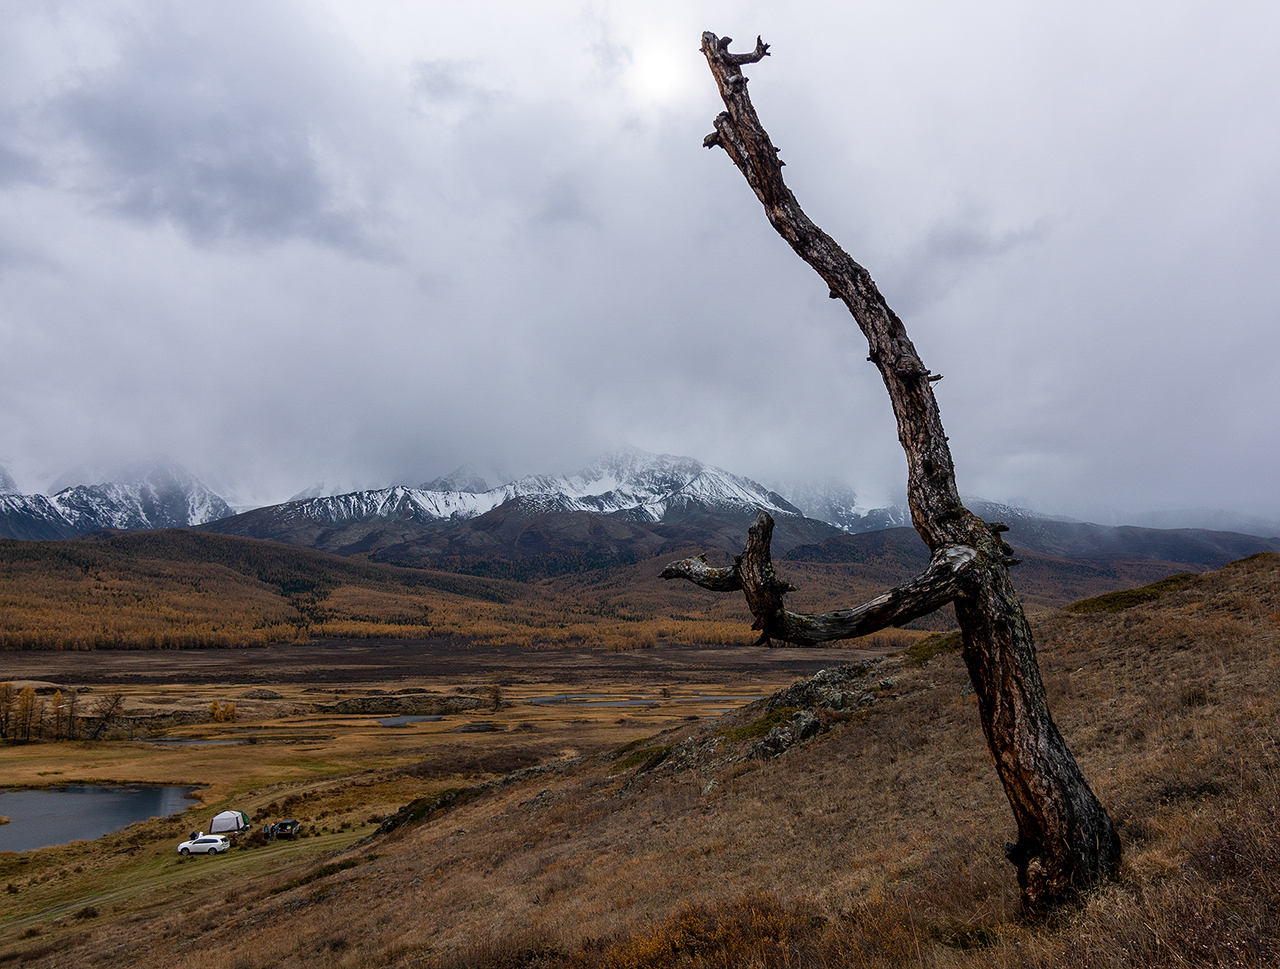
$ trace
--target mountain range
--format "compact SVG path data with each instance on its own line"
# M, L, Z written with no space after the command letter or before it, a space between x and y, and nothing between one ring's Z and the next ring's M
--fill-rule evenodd
M116 481L68 487L51 496L18 494L10 476L0 468L0 538L65 539L103 529L128 530L181 527L275 541L401 564L429 561L473 569L479 561L540 559L552 570L647 557L693 546L737 552L758 509L768 511L776 521L774 548L779 555L811 557L812 561L841 561L865 551L853 536L910 526L909 514L899 504L874 509L860 504L855 491L842 483L807 484L776 490L694 459L627 449L610 454L573 475L531 475L494 486L479 472L465 467L416 487L400 486L335 495L311 494L239 514L195 477L169 461L138 470ZM1219 530L1100 525L1052 517L976 499L966 502L982 518L1010 525L1009 542L1021 552L1076 561L1158 561L1191 568L1210 568L1259 551L1280 551L1280 539Z
M738 548L758 509L767 510L778 522L775 541L780 549L820 542L842 532L836 524L810 517L782 496L752 480L692 459L626 449L609 455L576 473L562 476L532 475L493 487L476 471L465 468L416 488L403 486L332 496L305 498L259 509L201 526L206 531L287 542L345 555L364 554L375 560L407 564L427 559L472 563L479 558L559 559L565 568L586 562L628 560L691 544ZM856 514L856 506L847 505L847 515Z
M159 462L146 467L125 470L118 481L77 485L60 490L52 496L19 494L9 473L0 467L0 537L30 540L50 540L70 538L104 528L126 530L189 527L229 516L234 513L229 505L194 476L172 462Z

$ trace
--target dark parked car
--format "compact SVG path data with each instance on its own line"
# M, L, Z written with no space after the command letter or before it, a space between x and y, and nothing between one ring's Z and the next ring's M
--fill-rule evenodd
M275 836L285 838L293 838L297 836L301 829L301 825L299 821L295 819L288 819L278 822L275 826Z

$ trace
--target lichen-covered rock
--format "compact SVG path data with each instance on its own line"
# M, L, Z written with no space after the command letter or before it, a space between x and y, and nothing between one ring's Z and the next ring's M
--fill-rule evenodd
M793 714L788 721L775 727L752 747L750 756L765 757L777 756L797 743L804 741L826 730L827 726L819 717L810 710L802 709Z
M797 682L787 689L773 695L767 702L767 709L771 712L783 707L796 707L805 708L822 707L832 710L847 710L871 703L874 698L874 692L870 687L871 677L879 660L872 660L865 663L822 670L809 679Z
M738 769L738 765L750 760L772 758L825 732L847 718L849 712L875 703L879 694L872 677L882 678L884 671L878 658L867 662L824 670L761 701L747 706L714 722L705 722L690 731L682 731L678 741L662 743L668 732L637 742L611 755L617 765L616 774L628 776L623 789L674 774L693 773L702 791L708 795L721 789L721 777Z

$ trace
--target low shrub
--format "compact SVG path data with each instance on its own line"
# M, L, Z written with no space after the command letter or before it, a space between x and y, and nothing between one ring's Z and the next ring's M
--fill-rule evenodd
M671 749L670 745L653 748L647 748L635 751L623 759L617 764L616 769L621 770L628 770L638 767L638 773L643 773L656 767L665 759Z
M793 706L783 706L744 726L723 731L722 735L732 742L736 742L763 737L776 726L787 721L800 708Z
M1178 591L1200 576L1195 573L1180 573L1139 588L1113 592L1075 602L1063 607L1064 611L1079 614L1086 614L1100 612L1119 612L1146 603L1153 602L1172 592Z
M905 652L912 666L919 667L938 656L960 651L963 647L961 632L957 630L951 633L930 635L917 640L908 647Z

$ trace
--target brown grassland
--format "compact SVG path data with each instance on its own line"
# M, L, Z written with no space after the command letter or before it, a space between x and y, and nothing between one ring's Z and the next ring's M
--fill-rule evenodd
M0 650L251 648L308 638L440 638L470 643L550 649L588 645L620 650L649 647L661 642L734 645L753 642L749 613L741 597L719 595L657 578L663 563L703 550L674 548L660 559L524 581L382 565L269 542L181 530L97 535L69 542L0 541ZM814 612L854 605L914 575L924 563L890 550L852 565L786 561L781 565L798 591L790 599L793 609ZM1141 585L1182 569L1170 562L1133 562L1100 566L1028 554L1018 584L1029 608L1054 607L1124 585ZM950 611L911 624L915 630L937 630L954 626ZM709 560L727 562L727 553L713 551Z
M135 649L249 648L308 638L449 638L473 643L550 649L588 644L621 650L647 647L661 641L707 644L748 644L753 640L744 604L736 597L690 594L656 578L661 566L647 560L634 566L525 582L374 564L268 542L183 531L126 534L74 542L23 542L0 540L0 650L55 649L68 650ZM882 570L873 569L850 589L848 567L795 568L809 598L819 602L864 591L871 595ZM907 573L891 569L895 581Z
M1015 838L953 637L904 638L851 674L855 700L812 707L810 720L825 729L777 754L759 746L800 711L788 700L754 702L722 715L712 694L765 694L790 682L799 651L708 647L704 664L666 638L631 652L603 643L558 651L451 649L452 666L411 676L389 660L380 675L369 657L391 646L344 644L350 665L313 663L237 681L222 660L240 650L78 655L96 660L94 691L126 690L129 715L235 701L238 720L161 726L167 737L241 737L239 747L161 747L123 740L0 747L5 781L43 785L74 779L200 783L203 803L186 816L141 823L93 842L0 856L0 966L367 967L657 967L804 966L1087 967L1272 966L1280 957L1280 555L1258 555L1205 575L1032 615L1050 704L1060 727L1123 836L1122 877L1042 921L1024 920L1003 845ZM173 848L194 822L230 805L261 819L295 815L307 823L309 838L262 845L243 837L225 858L178 859ZM392 693L406 686L490 704L401 729L379 728L369 716L312 705ZM80 684L65 664L75 653L0 653L27 680ZM532 705L525 698L585 689L639 698L640 706ZM689 595L685 615L740 625L737 603ZM139 663L179 660L178 680L147 679ZM858 649L815 654L811 668L864 657ZM245 700L248 682L280 696ZM493 724L490 732L457 732L479 721Z

